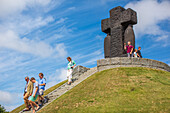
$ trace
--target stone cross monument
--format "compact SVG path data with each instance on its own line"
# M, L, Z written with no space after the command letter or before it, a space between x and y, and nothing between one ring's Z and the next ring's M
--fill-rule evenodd
M119 57L123 57L126 56L126 52L124 49L124 43L126 43L129 41L131 42L134 48L135 48L135 37L133 29L133 25L136 24L137 24L137 13L133 10L129 8L127 9L123 9L125 8L119 6L110 10L110 18L104 19L103 19L101 23L102 31L103 32L107 34L107 35L104 41L104 48L105 58Z

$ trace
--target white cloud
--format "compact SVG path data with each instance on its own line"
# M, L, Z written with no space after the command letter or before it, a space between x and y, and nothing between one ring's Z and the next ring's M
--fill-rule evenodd
M21 38L22 36L31 32L36 29L40 28L40 27L48 25L49 23L54 21L54 18L51 16L40 16L39 14L34 16L30 12L35 12L31 10L32 11L28 12L31 14L24 15L26 13L22 14L22 11L29 10L30 7L34 7L34 9L39 9L38 5L39 6L46 8L46 6L52 3L55 4L61 4L63 0L58 0L53 3L53 0L1 0L0 3L0 13L0 17L3 16L4 18L2 18L1 17L0 26L1 31L0 32L0 47L2 48L6 48L24 53L28 53L34 55L43 57L56 56L54 57L62 56L67 54L64 44L58 44L54 47L51 46L50 43L41 40L41 37L27 37ZM68 18L61 18L60 20L56 22L57 24L62 23ZM55 36L56 36L63 37L58 35L60 35L61 34L55 34ZM43 11L39 11L38 13L43 13ZM5 17L8 17L9 18L5 18ZM8 16L10 15L10 18Z
M6 111L11 111L16 108L20 106L20 104L16 105L6 105L5 107Z
M37 56L48 57L55 54L61 56L63 56L67 54L67 52L66 52L64 44L60 44L56 45L56 47L54 48L44 42L41 41L37 42L35 40L31 40L27 38L26 37L21 39L17 34L12 31L8 31L4 33L0 33L0 47L2 47L15 50L23 53L29 53Z
M168 38L170 37L167 35L162 35L156 38L158 39L154 40L159 43L161 42L164 44L161 44L164 48L165 47L170 45L170 40ZM159 44L159 45L160 45L160 44Z
M79 54L76 56L74 57L77 59L82 59L87 58L94 57L102 55L102 51L101 50L97 50L95 51L94 51L90 53L84 55L80 54Z
M58 69L57 68L56 73L60 73L58 77L57 75L58 80L65 80L66 78L67 73L67 69L65 68L60 68L62 69Z
M16 28L20 28L20 31L24 31L22 33L24 33L25 30L25 32L29 32L36 28L38 28L42 26L44 26L48 24L53 21L54 21L54 18L51 16L49 16L45 18L40 17L34 18L25 18L25 19L20 21L20 25L17 21L16 25L17 23L19 26Z
M13 97L20 98L22 98L22 94L18 93L12 93L5 91L0 90L0 95L1 99L0 97L0 103L7 104L12 104L16 102L12 101L13 99Z
M52 0L31 0L35 2L36 2L36 3L41 5L44 6L48 5L51 1Z
M56 24L59 24L64 22L69 18L61 18L60 20L56 21Z
M17 15L21 13L22 11L26 11L30 9L33 9L34 11L39 10L46 12L53 8L55 6L57 6L64 2L66 0L0 0L0 16L1 18L5 18L11 16Z
M103 54L101 50L95 50L97 51L93 51L93 52L86 55L81 55L76 57L79 59L85 59L87 58L86 62L85 60L83 60L83 62L79 62L79 64L85 66L89 66L95 64L96 64L98 59L102 59L103 58Z
M60 55L58 56L63 57L67 55L66 47L65 47L64 43L60 43L62 44L57 44L56 47L56 51L59 53L56 55Z
M15 32L20 35L23 35L28 33L36 29L49 24L49 23L54 21L54 18L51 16L44 17L44 18L40 16L36 17L33 17L21 15L20 16L7 19L2 20L2 22L0 24L0 28L2 32L4 32L10 30L14 31Z
M138 23L139 24L135 25L135 30L137 34L138 35L142 35L146 34L153 35L161 35L167 33L167 31L162 30L158 24L162 21L167 20L169 20L170 16L170 12L169 14L170 8L170 1L166 1L159 2L156 0L143 0L139 1L134 1L129 3L124 7L126 8L130 8L134 9L137 13L138 19Z
M63 24L68 18L62 18L55 22L54 18L51 14L47 12L61 4L65 0L0 0L0 56L1 54L0 60L1 78L2 78L1 82L2 88L6 88L6 91L0 91L0 103L2 103L6 109L10 111L23 102L22 94L12 93L10 92L17 90L17 92L22 90L21 88L24 78L22 77L27 75L32 76L38 71L42 69L52 71L51 67L55 65L60 66L61 61L66 57L67 53L64 43L56 43L52 38L49 42L44 39L44 37L38 34L36 36L28 33L38 30L41 34L41 27L45 27L45 26L49 27L49 25L54 26L54 25ZM64 72L62 69L60 72L56 72L56 79L51 78L51 83L47 86L54 85L65 78L62 77ZM13 77L18 80L17 85L18 86L12 87L12 82L8 84L4 84L6 79L8 79L8 82L13 80ZM65 35L58 33L60 32L55 32L55 39L61 38ZM60 59L60 61L53 60L55 59ZM16 75L15 77L10 75L12 74ZM50 23L54 23L53 25ZM16 97L15 99L12 97Z
M99 40L102 40L104 37L105 36L97 35L95 38Z
M77 8L75 7L72 7L68 8L68 10L75 10Z
M158 41L166 41L168 39L168 35L163 35L159 37L155 40Z
M103 57L103 55L100 55L89 59L81 64L81 65L85 66L89 66L92 65L97 64L97 60L104 58Z
M9 92L1 91L0 89L0 95L1 99L0 97L0 103L9 104L10 104L13 97Z
M1 105L3 105L7 111L11 111L12 110L18 106L20 105L14 105L16 101L18 103L22 98L22 94L20 93L12 93L5 91L0 90L0 98L1 96L0 101ZM14 101L14 96L17 100Z
M47 89L52 86L56 85L57 83L67 79L66 77L67 73L67 69L65 68L60 68L62 69L57 69L55 74L52 75L47 78L49 82L48 81L47 88Z
M0 17L3 18L1 17L6 17L7 16L16 13L14 14L19 13L26 8L26 0L1 0L0 3Z

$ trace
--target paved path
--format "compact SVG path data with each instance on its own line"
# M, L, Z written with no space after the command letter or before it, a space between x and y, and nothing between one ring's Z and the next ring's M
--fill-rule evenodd
M64 84L59 87L48 94L47 97L49 98L48 103L46 103L42 106L41 110L43 108L52 102L56 99L58 98L65 93L80 83L90 76L97 72L97 67L93 67L95 68L90 68L90 70L89 70L78 77L77 78L71 85L67 85L67 83ZM32 113L32 110L24 112L23 113ZM23 112L19 112L21 113ZM74 77L73 78L74 80Z

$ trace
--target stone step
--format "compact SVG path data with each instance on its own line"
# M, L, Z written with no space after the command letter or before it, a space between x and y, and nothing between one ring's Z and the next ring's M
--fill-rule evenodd
M46 103L42 106L43 107L39 109L42 109L43 108L52 102L56 99L58 98L65 93L80 83L90 76L97 72L97 67L93 67L95 68L91 68L79 76L76 76L77 79L70 85L67 85L67 83L64 84L59 87L48 94L47 96L49 99L48 103ZM32 113L32 110L28 111L23 113ZM23 111L19 112L22 113L22 112ZM73 78L74 80L74 75Z

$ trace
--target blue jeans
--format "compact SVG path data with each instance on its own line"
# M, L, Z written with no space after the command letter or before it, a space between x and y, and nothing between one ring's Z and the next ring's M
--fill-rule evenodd
M133 54L127 53L128 57L133 57Z

